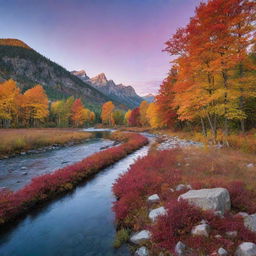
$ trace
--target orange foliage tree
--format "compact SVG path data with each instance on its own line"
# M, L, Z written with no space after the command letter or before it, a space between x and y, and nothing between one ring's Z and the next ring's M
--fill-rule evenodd
M101 115L102 123L105 124L113 126L115 124L114 121L113 112L115 108L115 105L111 102L113 101L109 101L105 103L102 106L102 110Z

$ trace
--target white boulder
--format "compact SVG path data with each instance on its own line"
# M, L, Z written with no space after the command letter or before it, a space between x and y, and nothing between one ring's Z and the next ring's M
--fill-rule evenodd
M149 203L153 203L161 201L160 200L159 196L156 194L152 194L154 195L149 196L147 200Z
M235 253L235 256L256 256L256 244L249 242L243 242L243 243L239 245Z
M175 249L175 253L179 256L183 256L185 253L186 249L186 245L180 241L176 244Z
M136 250L135 255L136 256L148 256L148 249L144 246L142 247L140 247L140 248Z
M175 190L178 191L186 190L187 188L187 186L183 184L180 184L176 186Z
M149 212L149 219L150 217L151 221L155 221L156 220L158 216L166 215L167 213L166 209L164 207L160 207L155 209L154 209Z
M144 242L145 242L150 239L151 235L151 233L147 230L143 230L141 231L136 233L131 236L130 241L135 244L140 244Z
M219 248L218 251L218 255L221 256L227 256L228 254L228 252L223 248Z
M198 236L204 236L208 237L210 232L210 226L207 224L201 224L199 225L198 225L194 227L193 228L191 233L193 234L191 235Z
M219 211L223 213L230 210L231 206L231 203L229 193L227 189L223 188L212 188L214 189L209 189L191 190L179 196L178 200L182 200L180 199L186 200L191 204L201 208L204 210L208 210Z
M253 215L248 215L246 216L245 214L244 219L244 224L246 228L253 232L256 232L256 214L251 214Z

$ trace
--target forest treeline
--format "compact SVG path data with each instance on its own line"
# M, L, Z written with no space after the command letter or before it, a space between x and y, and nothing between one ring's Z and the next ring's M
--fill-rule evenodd
M84 127L92 125L96 123L102 123L108 126L123 125L124 123L125 111L119 109L110 101L103 104L101 108L101 113L97 113L97 117L95 112L85 107L81 99L80 98L76 99L72 96L62 100L50 101L44 89L41 85L36 85L22 93L19 87L18 89L16 82L11 79L0 84L0 127L4 128L29 127Z
M41 85L35 85L33 88L26 90L23 94L17 86L15 81L9 80L0 84L0 127L6 128L13 127L40 127L44 126L51 127L80 127L88 124L88 125L93 123L95 119L95 113L84 107L84 106L80 98L76 99L73 96L66 99L53 102L49 101L48 97Z
M148 121L152 127L175 127L193 129L201 128L204 135L211 134L214 139L219 131L226 135L232 130L239 130L243 132L256 126L256 34L255 30L256 18L256 2L247 0L212 0L201 4L196 9L194 15L187 26L177 29L176 33L167 41L165 51L172 56L172 66L167 78L163 82L154 103L149 105L148 116ZM134 110L134 117L145 110Z

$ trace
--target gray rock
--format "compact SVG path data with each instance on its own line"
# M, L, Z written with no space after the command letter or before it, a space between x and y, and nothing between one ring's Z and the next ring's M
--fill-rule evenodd
M191 235L198 236L204 236L208 237L210 232L210 226L207 224L201 224L199 225L198 225L194 227L193 228L191 233L193 234Z
M28 153L24 152L19 153L22 155L26 155Z
M23 166L22 168L21 166L21 170L27 170L27 167Z
M156 194L152 194L154 195L149 196L147 200L149 203L155 203L160 201L160 199L158 195Z
M155 209L154 209L149 212L149 219L150 217L151 221L155 221L156 220L158 216L166 215L167 213L166 209L164 207L160 207Z
M177 191L186 190L187 188L187 186L183 184L178 184L180 185L177 185L175 190Z
M256 244L249 242L244 242L240 244L237 249L235 253L235 256L256 256Z
M243 218L249 216L249 214L245 212L240 212L236 215L243 217Z
M254 165L253 163L250 163L246 165L247 168L251 168L255 166Z
M248 215L246 216L245 214L244 219L244 224L246 228L253 232L256 232L256 214L251 214L253 215Z
M135 255L136 256L148 256L148 249L144 246L142 247L140 247L140 248L136 250Z
M25 172L22 172L22 175L27 175L29 173Z
M221 213L225 213L225 212L230 210L231 206L231 203L229 193L227 189L223 188L214 188L212 189L191 190L179 196L178 200L182 200L180 199L186 200L191 204L201 208L201 209L206 210L220 211Z
M151 233L147 230L143 230L141 231L136 233L131 236L130 241L135 244L140 244L149 240L151 236Z
M185 255L186 249L186 245L180 241L176 244L175 249L175 253L180 256L181 256Z
M237 237L238 233L237 231L229 231L225 233L229 238L233 238Z
M218 251L218 255L221 256L227 256L228 254L228 252L223 248L219 248Z
M224 218L224 216L222 212L220 211L214 211L214 215L220 217L220 218Z

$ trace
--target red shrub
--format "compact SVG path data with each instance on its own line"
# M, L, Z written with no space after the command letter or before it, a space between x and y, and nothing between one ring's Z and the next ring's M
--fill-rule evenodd
M191 206L187 202L183 201L177 202L177 200L173 200L168 203L167 207L168 215L163 216L159 217L157 224L152 226L153 241L159 247L168 249L172 252L177 242L183 238L183 242L187 236L190 236L192 228L195 224L199 223L202 218L202 212L196 208Z
M151 245L154 255L165 249L172 253L177 241L181 241L194 250L195 255L215 255L218 248L223 247L229 251L230 255L234 255L236 247L243 241L256 242L256 234L248 230L244 227L243 218L231 215L239 211L246 211L249 213L256 213L255 192L247 189L243 183L235 181L230 172L230 165L225 165L225 161L216 165L218 172L211 172L205 168L208 163L199 164L206 159L199 159L194 166L192 161L188 166L183 151L177 150L167 150L150 154L140 159L130 167L129 171L119 177L113 186L113 190L118 199L113 206L119 225L137 230L140 229L150 229L152 233L152 241ZM191 184L194 189L221 187L227 188L230 194L232 205L232 211L223 218L216 216L211 212L203 211L190 205L184 201L177 202L178 195L186 191L175 192L171 192L169 188L173 188L180 183ZM147 196L157 193L162 201L152 208L163 205L169 213L165 216L159 217L157 222L152 225L148 218L148 213L151 207L147 203ZM198 236L192 236L191 231L194 226L200 223L203 219L208 221L211 228L210 237ZM238 231L238 235L234 238L227 237L226 231ZM229 174L229 179L224 178Z
M6 223L6 222L23 213L36 204L53 197L57 194L70 190L77 184L89 176L97 172L103 168L110 165L124 157L128 154L148 143L148 139L141 135L130 133L126 133L121 136L121 140L126 140L126 142L121 145L104 150L94 154L77 163L74 164L55 171L55 172L37 177L32 180L30 184L26 185L24 188L13 193L12 192L0 191L0 224Z

